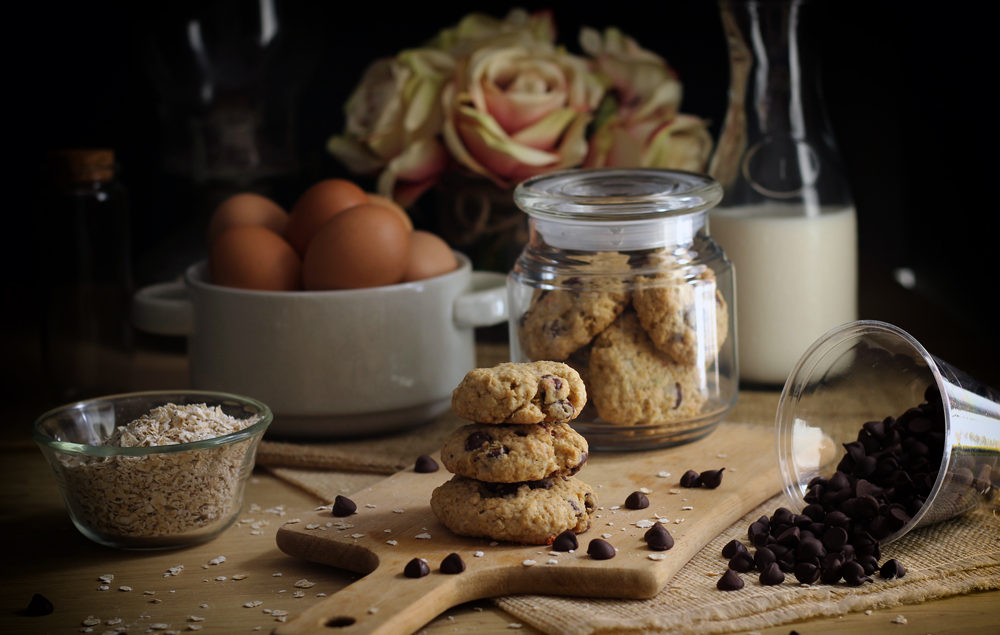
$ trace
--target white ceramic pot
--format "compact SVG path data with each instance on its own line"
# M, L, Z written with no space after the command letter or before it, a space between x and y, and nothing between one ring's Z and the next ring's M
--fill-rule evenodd
M472 271L469 259L457 253L461 266L451 273L422 281L358 290L286 292L247 291L208 283L206 262L190 266L183 280L141 288L133 301L133 321L140 330L167 335L187 335L192 387L249 395L267 404L276 415L269 434L294 437L333 437L364 436L421 424L449 410L451 392L475 363L474 327L494 325L507 320L505 275Z

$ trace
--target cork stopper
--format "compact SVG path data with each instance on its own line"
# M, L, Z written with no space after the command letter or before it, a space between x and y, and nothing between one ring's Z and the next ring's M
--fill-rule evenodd
M78 183L111 181L114 177L114 151L110 149L67 149L50 152L48 156L48 162L51 175L58 183Z

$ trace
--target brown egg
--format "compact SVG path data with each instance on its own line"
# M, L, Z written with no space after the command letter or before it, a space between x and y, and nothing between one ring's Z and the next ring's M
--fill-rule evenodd
M301 289L301 262L295 251L282 237L263 227L257 226L237 226L224 230L210 245L209 262L211 281L216 284L246 289L277 291Z
M284 236L300 255L304 255L310 241L318 229L337 214L345 209L369 202L367 194L357 185L344 179L326 179L311 186L300 196L292 208Z
M303 286L308 290L344 289L380 286L400 282L405 271L410 247L410 232L396 212L381 206L366 203L351 208L337 214L317 231L309 245L303 263Z
M406 270L403 277L403 281L416 281L441 275L457 268L458 262L454 253L446 242L435 234L420 230L414 230L411 236L411 246Z
M409 229L412 230L413 226L411 218L404 208L402 207L392 199L373 193L368 193L369 202L378 205L394 210L399 214Z
M245 192L233 195L222 202L213 212L208 229L208 240L210 245L219 234L230 227L250 225L264 227L279 235L283 235L288 221L288 214L279 205L269 198L250 192Z

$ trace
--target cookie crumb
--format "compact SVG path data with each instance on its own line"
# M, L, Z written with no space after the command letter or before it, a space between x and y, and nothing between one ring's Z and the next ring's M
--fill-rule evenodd
M536 561L532 559L525 559L522 563L523 566L528 567L532 566L536 564Z
M666 556L665 554L661 553L652 553L647 555L648 559L656 561L664 560Z
M416 539L427 540L431 539L431 535L427 532L422 532L424 533L417 534L415 537Z
M378 611L378 607L373 607L375 606L368 608L367 611L368 614L374 614Z
M485 553L482 551L475 551L473 555L478 558L484 557Z
M293 586L297 588L310 588L317 584L306 579L301 579L296 581Z
M509 623L507 626L508 629L520 629L524 626L520 623Z
M399 541L392 539L390 540L385 541L386 543L387 544L391 546L397 546Z
M671 477L671 473L666 471L660 471L655 475L659 478L669 478Z
M902 615L896 615L891 621L891 623L904 625L908 623L908 621L906 617Z

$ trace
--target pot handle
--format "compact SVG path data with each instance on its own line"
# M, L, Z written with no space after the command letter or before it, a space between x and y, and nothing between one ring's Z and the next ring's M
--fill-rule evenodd
M133 295L131 317L133 325L140 330L155 334L172 336L191 335L193 331L193 307L186 286L182 280L149 285L140 289Z
M506 275L493 272L472 271L471 276L471 283L469 291L459 296L455 301L453 308L454 320L457 326L464 328L492 326L505 321L508 317L508 313L506 289Z

